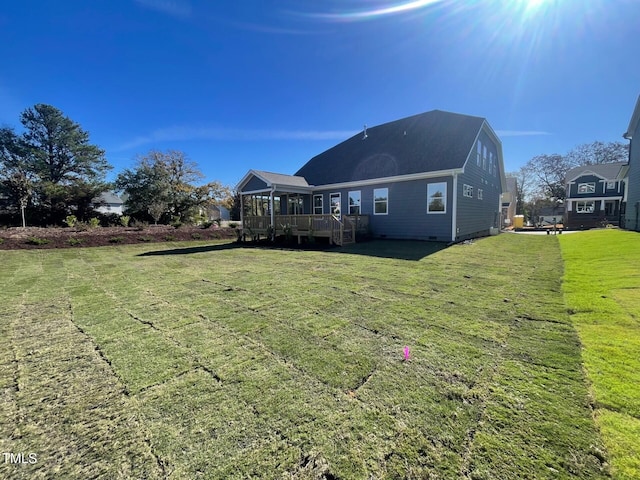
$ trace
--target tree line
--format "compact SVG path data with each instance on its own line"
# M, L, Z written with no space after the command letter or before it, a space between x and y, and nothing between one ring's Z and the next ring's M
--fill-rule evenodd
M507 173L507 177L514 177L517 182L516 214L522 214L528 219L535 218L538 212L545 207L563 205L566 198L566 175L572 168L589 165L619 162L628 162L629 145L620 141L612 142L595 141L577 146L565 154L543 154L533 157L516 172Z
M0 214L4 213L5 221L17 216L22 224L49 225L60 225L70 213L83 222L97 215L94 209L95 200L101 193L111 190L122 192L127 199L125 206L127 214L141 221L168 222L172 221L185 222L204 213L209 205L220 203L232 209L234 196L229 188L216 181L198 185L204 176L195 163L189 160L183 152L172 150L165 152L153 150L137 157L135 166L120 173L112 183L106 182L106 174L113 168L106 159L104 150L90 143L89 133L55 107L44 104L37 104L22 113L19 119L24 131L19 135L12 127L0 127Z
M54 106L37 104L21 113L20 120L24 133L18 134L13 127L0 127L0 225L3 211L6 217L19 217L23 226L27 223L39 225L60 225L70 213L83 222L96 215L94 208L95 199L103 192L115 190L126 196L126 213L136 219L155 223L186 222L203 214L211 204L222 204L239 215L238 195L217 181L199 184L204 177L197 164L189 160L183 152L174 150L164 152L153 150L136 158L135 166L120 173L112 183L105 181L106 175L112 168L106 159L104 150L90 143L89 134ZM541 207L557 205L565 200L565 176L571 168L584 165L627 161L629 145L621 142L596 142L578 146L566 154L543 154L534 157L518 170L506 175L516 178L518 185L516 212L532 219Z

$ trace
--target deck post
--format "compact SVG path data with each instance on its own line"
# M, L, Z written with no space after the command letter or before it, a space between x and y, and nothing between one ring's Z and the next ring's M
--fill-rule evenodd
M240 230L242 233L242 241L246 240L245 239L245 235L244 212L244 208L243 199L244 195L240 191L240 221L241 225L240 226Z
M271 226L273 230L273 240L275 240L276 233L275 226L275 222L274 201L274 190L272 187L270 194L270 216Z

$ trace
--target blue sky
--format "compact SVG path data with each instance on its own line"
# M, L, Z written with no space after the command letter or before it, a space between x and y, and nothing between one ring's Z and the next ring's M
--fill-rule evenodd
M420 0L416 1L334 0L63 0L8 0L0 8L0 124L19 127L19 113L38 102L54 105L90 132L92 142L105 149L115 174L134 164L134 157L152 150L180 149L199 165L207 179L234 185L251 168L292 174L310 158L362 130L364 124L371 126L434 109L439 109L485 117L502 139L506 171L514 170L537 154L565 153L580 143L621 140L640 91L639 0Z

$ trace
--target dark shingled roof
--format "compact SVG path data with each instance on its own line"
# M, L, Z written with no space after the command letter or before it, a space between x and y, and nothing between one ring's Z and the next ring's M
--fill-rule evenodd
M434 110L369 128L365 139L362 132L318 155L305 164L295 175L304 177L310 185L321 185L453 169L462 168L472 148L485 118Z

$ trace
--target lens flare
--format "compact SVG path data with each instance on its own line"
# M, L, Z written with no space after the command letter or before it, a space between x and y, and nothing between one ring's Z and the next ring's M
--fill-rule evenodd
M367 20L385 16L410 12L442 2L444 0L413 0L415 1L404 2L373 9L365 9L348 11L336 13L311 13L305 15L309 17L330 21L352 21Z

